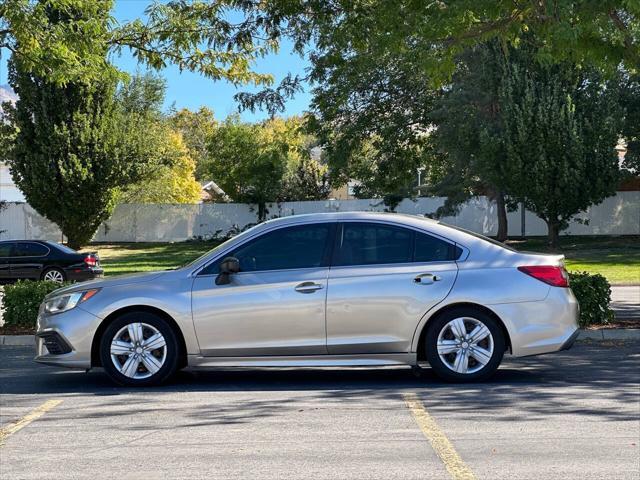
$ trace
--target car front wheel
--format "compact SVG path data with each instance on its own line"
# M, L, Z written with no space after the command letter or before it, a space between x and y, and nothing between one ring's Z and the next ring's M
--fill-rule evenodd
M491 376L496 371L502 360L505 349L505 338L501 327L493 317L479 310L471 308L459 308L448 311L432 320L427 332L425 345L427 358L432 368L438 376L448 381L457 382L465 382L483 380Z
M178 345L173 330L163 318L148 312L130 312L119 317L107 327L102 337L100 347L100 353L102 365L106 372L112 380L121 385L132 386L149 386L161 384L176 371L178 362Z

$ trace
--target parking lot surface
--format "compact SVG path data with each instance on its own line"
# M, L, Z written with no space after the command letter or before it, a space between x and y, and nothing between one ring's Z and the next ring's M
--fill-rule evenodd
M640 478L640 343L580 343L569 351L541 357L508 359L489 384L453 385L439 382L428 369L416 378L409 369L223 370L212 372L182 372L170 384L154 389L116 389L100 371L76 372L33 364L31 348L0 346L0 420L4 438L0 438L0 479L172 478L243 479L299 478L304 479L434 479L467 478L489 479Z

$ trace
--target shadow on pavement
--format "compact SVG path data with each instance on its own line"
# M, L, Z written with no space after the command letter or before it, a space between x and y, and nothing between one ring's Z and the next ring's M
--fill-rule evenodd
M429 409L439 412L453 411L470 419L480 419L489 409L499 421L522 420L544 420L554 415L574 414L606 420L637 421L632 409L640 400L640 343L627 343L616 346L606 346L578 344L573 350L546 356L518 359L506 357L503 366L489 382L472 384L447 384L437 379L429 368L416 377L409 368L357 369L230 369L211 371L182 371L163 387L144 389L116 388L100 370L87 373L37 365L33 363L31 349L22 347L1 347L0 352L0 391L3 395L3 402L9 402L12 395L61 395L68 398L92 396L109 397L103 399L100 411L80 411L73 413L78 417L134 415L141 412L176 412L176 406L162 402L164 393L185 392L230 392L242 394L236 402L218 401L215 395L194 397L194 407L181 412L186 425L248 422L258 417L278 415L299 407L300 397L307 402L319 402L324 408L329 404L344 407L356 402L392 399L399 400L405 391L417 392ZM598 398L614 399L622 408L616 410L599 408ZM272 392L293 392L297 395L276 395ZM246 393L257 393L248 400Z

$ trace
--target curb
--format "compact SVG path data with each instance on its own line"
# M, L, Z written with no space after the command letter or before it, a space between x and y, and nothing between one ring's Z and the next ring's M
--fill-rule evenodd
M577 340L593 340L597 341L618 340L640 340L640 329L602 329L598 330L581 330ZM35 346L35 335L0 335L0 346Z
M0 335L0 345L13 346L35 346L35 335Z
M602 329L598 330L581 330L578 340L597 340L601 341L612 340L640 340L640 329Z

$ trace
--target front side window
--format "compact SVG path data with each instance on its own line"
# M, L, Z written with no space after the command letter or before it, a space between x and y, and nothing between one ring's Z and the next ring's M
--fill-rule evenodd
M251 272L273 270L310 268L323 266L330 236L331 224L327 223L306 225L282 228L265 234L240 246L226 255L238 258L241 272ZM201 274L219 274L219 264L222 258L205 268Z
M412 261L413 245L413 231L403 228L379 224L365 223L344 223L338 242L334 265L339 266L402 263L408 263Z
M26 242L18 242L15 247L13 255L18 257L22 256L26 257L30 257L45 256L49 252L48 248L42 245L34 243Z

